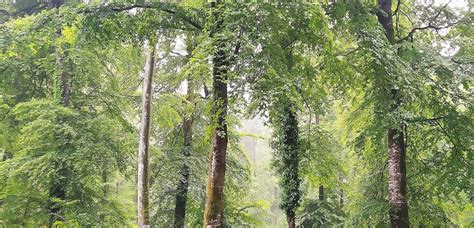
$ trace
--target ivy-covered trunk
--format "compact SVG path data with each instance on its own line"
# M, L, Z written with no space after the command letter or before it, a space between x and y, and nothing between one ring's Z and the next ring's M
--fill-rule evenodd
M288 104L285 111L287 114L287 118L286 118L283 126L285 127L284 134L285 154L286 154L283 158L283 162L287 169L286 176L284 176L284 183L288 186L285 186L284 195L285 199L284 200L288 202L290 207L287 208L286 212L288 223L288 227L292 228L296 227L295 220L296 210L299 204L300 195L299 184L300 186L299 171L299 137L298 122L296 114L292 107Z
M52 181L49 191L48 213L50 214L49 219L49 225L51 228L56 221L64 221L61 205L55 200L66 201L66 192L65 188L67 175L68 172L65 164L60 161L54 161L55 165L58 169L56 177ZM55 61L59 74L59 83L56 85L60 87L60 103L65 107L69 107L70 105L71 82L70 75L66 65L65 58L67 55L67 51L63 49L59 43L56 49L56 57ZM58 11L64 1L51 1L50 7L54 8ZM61 145L60 151L67 151L68 142ZM57 37L62 37L62 28L58 28L56 32ZM61 136L67 139L67 135Z
M404 139L403 125L401 122L398 128L390 127L387 131L388 153L389 193L389 203L391 207L390 212L391 227L400 228L409 227L408 209L406 191L406 155ZM378 0L378 8L377 15L379 22L383 27L387 38L392 45L395 44L394 32L392 18L392 0ZM400 105L401 101L400 95L398 89L391 89L391 105L390 112L396 112Z
M281 195L281 202L280 207L284 210L287 220L288 227L292 228L296 227L295 220L297 206L298 208L301 193L299 188L300 184L299 171L299 163L300 159L299 150L299 133L297 115L290 101L286 101L279 104L282 107L278 107L273 118L274 134L272 145L274 152L274 164L280 176L279 184L282 190Z
M177 188L175 210L175 216L174 227L179 228L184 227L185 222L188 188L189 182L190 168L187 162L187 157L191 156L192 148L192 130L193 116L192 114L188 116L184 116L182 128L183 132L183 147L182 154L184 157L184 161L182 166L180 170L181 178L179 181ZM191 78L188 78L187 96L186 100L191 103L193 102L194 98L193 82Z
M148 169L149 134L151 109L152 91L152 81L154 70L155 61L154 57L155 53L155 46L153 42L148 45L144 75L142 96L141 113L138 159L138 164L137 168L138 172L137 177L137 202L138 224L139 227L145 227L149 225L149 214Z
M222 227L223 213L223 199L226 163L226 156L228 139L227 130L227 108L228 104L227 89L227 73L229 65L228 58L228 54L225 49L225 41L214 35L223 29L223 19L219 7L216 2L212 2L212 9L213 25L210 32L210 36L213 40L215 51L213 59L213 81L212 96L213 94L212 124L213 130L211 138L212 145L209 158L210 164L206 192L206 201L204 217L204 226L209 228L212 227Z
M50 215L50 219L49 224L50 228L57 221L64 221L60 204L55 201L55 199L62 201L66 199L66 193L65 189L66 181L67 169L64 164L59 161L55 161L55 167L59 168L57 172L56 178L53 179L50 187L49 192L50 199L48 203L48 211ZM59 47L56 53L56 64L59 69L59 84L61 92L60 102L64 107L68 107L70 103L70 77L65 65L63 54L64 56L66 52L61 52ZM60 146L60 151L67 151L67 143ZM61 35L61 30L57 32ZM62 137L67 138L67 135Z

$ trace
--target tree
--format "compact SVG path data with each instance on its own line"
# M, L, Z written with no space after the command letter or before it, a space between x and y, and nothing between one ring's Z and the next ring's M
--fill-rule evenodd
M212 93L213 105L212 118L213 130L211 138L212 146L209 158L209 173L206 191L206 205L204 215L204 225L207 227L222 227L223 211L224 187L226 164L226 158L228 137L227 126L227 107L228 103L227 86L227 82L228 78L227 73L229 66L229 54L225 49L226 41L222 37L217 35L224 29L224 19L221 12L224 6L222 3L212 2L210 15L212 23L209 36L213 41L214 48L213 65L213 80Z
M140 129L139 144L137 173L137 203L138 223L139 227L144 227L149 226L149 200L148 191L149 193L148 184L148 162L150 119L152 96L152 81L155 64L155 44L152 42L148 45L147 50L143 84L141 114Z
M291 107L289 101L285 101L289 103L281 105L281 111L276 113L272 122L274 126L274 137L275 139L272 144L274 149L275 165L278 173L281 175L280 180L280 186L282 189L282 200L280 206L285 212L287 219L288 227L292 228L296 227L296 210L300 204L300 196L301 198L299 170L300 152L298 122L295 110Z
M103 191L103 187L111 182L103 182L103 172L110 174L125 170L126 158L129 154L130 132L121 115L110 111L108 104L113 104L119 100L108 97L102 86L111 86L113 79L104 76L105 69L99 62L91 60L98 57L89 43L83 43L79 20L69 7L63 6L58 9L45 10L35 15L7 22L3 25L2 44L2 67L6 68L1 72L2 108L8 105L10 111L3 117L10 122L9 131L18 132L9 136L12 143L11 156L0 165L2 176L2 193L0 197L2 202L1 220L10 225L22 225L81 224L85 225L96 224L124 223L124 215L111 196ZM25 83L25 87L15 88L15 84L24 80L31 83ZM16 36L25 31L29 36ZM64 90L68 85L75 90ZM19 39L9 39L15 36ZM18 68L11 66L23 66Z
M184 227L185 222L186 208L188 188L189 184L190 168L186 160L185 160L180 170L180 173L182 176L179 181L177 188L176 198L174 227ZM185 158L187 158L191 155L192 151L192 128L194 113L189 114L191 115L187 114L183 119L182 129L183 135L183 146L182 153ZM195 94L194 93L194 88L193 79L190 77L188 77L187 82L187 87L186 102L193 103ZM187 51L190 52L190 50Z
M389 190L389 202L391 206L390 212L391 224L392 227L398 227L402 228L409 227L408 207L407 200L406 147L404 140L404 132L403 130L405 127L403 123L396 123L397 127L391 127L387 129L388 156ZM392 18L392 0L377 0L378 6L377 17L385 32L386 37L391 45L395 44L395 39ZM387 88L390 88L390 100L387 101L391 108L390 112L396 113L403 99L398 91L393 85L388 85Z

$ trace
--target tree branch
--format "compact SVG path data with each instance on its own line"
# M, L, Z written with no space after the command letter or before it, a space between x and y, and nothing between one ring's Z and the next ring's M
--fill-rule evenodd
M418 118L408 119L404 119L405 121L410 123L421 122L431 122L443 119L447 117L448 116L439 116L441 117L427 118L420 117Z
M437 26L430 24L429 24L426 26L420 27L416 27L411 30L408 34L408 35L396 41L396 43L400 43L413 38L413 36L416 31L420 31L429 29L433 29L437 32L440 30L449 28L459 23L461 21L459 20L460 21L451 22L444 26Z
M132 4L132 5L121 7L111 7L110 10L117 12L121 12L126 11L137 8L148 9L157 9L163 12L170 14L178 15L179 17L197 29L202 30L203 26L196 22L186 15L182 15L179 11L168 8L164 8L162 5L144 4Z
M451 27L459 23L462 20L458 20L454 22L450 22L446 23L447 24L443 26L439 25L434 25L433 22L435 22L440 16L444 9L448 6L451 1L447 1L449 2L447 3L441 7L440 8L436 13L436 14L431 17L428 23L428 25L419 27L414 27L408 34L408 35L396 41L396 43L400 43L405 41L409 39L413 39L413 36L416 31L420 31L430 29L434 29L437 33L439 36L439 30L446 29ZM400 10L399 9L400 0L398 2L398 3L396 11ZM431 8L434 3L434 0L433 2L426 8ZM408 19L412 24L413 26L413 23L408 16L409 15L406 15Z
M435 122L441 129L444 134L453 145L453 151L457 153L462 160L467 164L469 164L469 163L464 157L457 149L456 145L454 141L450 136L447 131L439 122L440 121L435 120Z

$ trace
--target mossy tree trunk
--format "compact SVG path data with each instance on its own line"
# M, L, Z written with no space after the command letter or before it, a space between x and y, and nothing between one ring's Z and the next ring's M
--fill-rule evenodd
M213 39L215 51L213 59L213 86L212 90L213 102L212 116L213 122L213 132L211 138L212 145L209 158L210 164L206 192L206 202L204 216L204 227L210 228L213 227L222 227L223 214L224 186L226 166L226 156L228 140L227 123L227 108L228 104L227 85L227 73L229 65L229 58L225 48L226 44L222 38L219 38L215 35L220 32L224 28L222 15L220 11L222 6L215 2L211 2L213 25L209 36Z

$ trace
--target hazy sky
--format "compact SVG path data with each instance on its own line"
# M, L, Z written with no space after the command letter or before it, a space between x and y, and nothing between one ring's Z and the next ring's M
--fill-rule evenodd
M468 1L462 0L436 0L434 1L438 4L444 4L449 3L450 6L458 8L467 7L468 5Z

